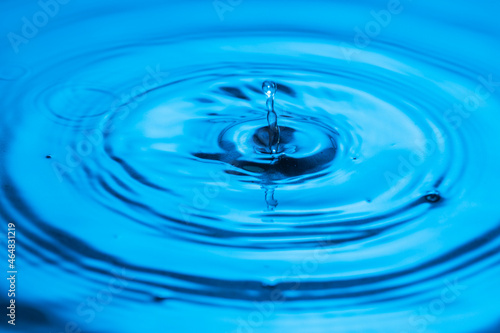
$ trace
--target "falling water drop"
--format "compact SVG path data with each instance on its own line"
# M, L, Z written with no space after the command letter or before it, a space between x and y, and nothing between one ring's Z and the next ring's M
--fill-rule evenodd
M277 85L275 82L269 81L268 82L267 80L263 82L262 87L263 92L269 97L274 97L275 94L277 89Z
M268 98L266 103L268 110L267 119L268 123L269 143L269 149L272 154L277 153L280 139L280 130L278 124L278 118L276 113L274 109L274 98L277 88L277 84L274 82L265 80L262 85L262 89L264 93Z

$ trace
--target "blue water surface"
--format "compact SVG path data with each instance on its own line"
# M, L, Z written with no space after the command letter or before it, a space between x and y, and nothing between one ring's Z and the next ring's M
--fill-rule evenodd
M205 332L224 333L352 333L491 333L500 332L500 155L499 151L500 99L500 4L494 1L432 0L313 1L209 0L190 1L128 0L2 0L0 7L0 257L2 277L0 332L71 333ZM278 83L274 103L280 134L275 150L269 147L268 111L261 87L266 79ZM8 223L16 229L16 297L9 295ZM15 326L7 314L11 299L15 299Z

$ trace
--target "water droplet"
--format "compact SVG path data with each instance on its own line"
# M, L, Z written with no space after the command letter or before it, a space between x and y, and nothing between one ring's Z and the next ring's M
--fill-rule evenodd
M274 109L274 98L277 88L277 84L274 82L265 80L262 85L262 89L264 93L268 98L266 103L268 110L267 119L268 123L269 141L269 149L272 154L278 153L278 147L280 139L280 130L278 124L278 117Z
M266 80L266 81L263 82L262 86L262 90L267 97L271 97L275 95L277 88L277 84L274 82Z
M431 203L435 203L441 200L441 197L438 191L430 191L432 192L428 192L425 196L425 200Z

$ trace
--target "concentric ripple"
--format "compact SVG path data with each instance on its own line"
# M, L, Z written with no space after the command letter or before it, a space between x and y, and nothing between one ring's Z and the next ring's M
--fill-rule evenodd
M341 332L421 332L424 326L431 332L486 332L497 324L498 310L482 295L500 296L498 280L500 257L500 216L497 204L500 186L497 126L500 120L496 65L483 67L455 54L427 53L421 44L399 43L396 34L378 38L360 51L338 25L334 38L325 30L291 28L266 31L241 23L242 33L226 32L211 28L202 34L186 33L180 37L145 33L154 29L146 23L126 40L114 28L84 49L69 45L67 51L50 58L52 50L28 61L29 65L0 70L0 80L6 81L1 122L2 178L1 217L19 224L20 253L29 285L19 301L36 316L24 327L63 330L65 322L72 320L87 332L119 332L158 331L159 322L175 332L329 332L333 324ZM280 141L277 153L269 154L266 99L260 87L267 78L278 83L274 105L279 117ZM90 321L80 303L102 291L119 273L126 282L120 292ZM426 321L415 312L432 304L451 283L457 300L445 304L445 309ZM56 24L50 33L33 42L33 49L67 35ZM125 20L139 8L128 2L122 13L104 13L103 20ZM153 22L162 21L157 11L164 5L151 0L151 7L139 9ZM68 31L83 31L93 24L79 12ZM147 323L118 322L128 310L152 319ZM49 296L41 287L57 275L61 285ZM321 13L322 1L307 7L313 13ZM360 10L330 3L329 10ZM454 317L473 318L457 326Z

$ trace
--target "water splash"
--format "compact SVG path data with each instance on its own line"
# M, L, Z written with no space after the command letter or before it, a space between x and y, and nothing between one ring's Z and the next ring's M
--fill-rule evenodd
M278 117L275 111L274 106L274 102L275 94L277 90L277 83L270 81L264 81L262 85L262 89L264 93L267 97L266 105L268 110L267 119L268 123L269 143L269 149L272 154L276 154L278 152L280 139L280 129L278 125Z

